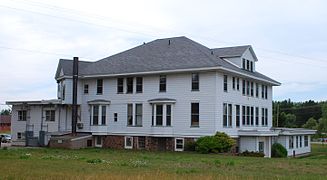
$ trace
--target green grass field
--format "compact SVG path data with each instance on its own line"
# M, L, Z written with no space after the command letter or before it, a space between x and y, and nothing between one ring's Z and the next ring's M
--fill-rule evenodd
M202 154L183 152L155 152L122 150L100 149L65 150L59 149L37 148L15 148L4 150L0 149L0 179L327 179L327 145L312 145L313 154L309 157L276 159L230 156L210 154Z

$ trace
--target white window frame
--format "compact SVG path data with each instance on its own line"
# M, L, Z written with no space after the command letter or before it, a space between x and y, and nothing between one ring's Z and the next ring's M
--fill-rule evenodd
M124 148L127 149L133 149L133 137L131 136L125 136L124 139ZM127 143L127 139L131 138L129 139L131 139L131 146L128 146Z
M172 103L154 103L152 106L153 124L152 126L161 127L172 127L173 125L173 109L174 107ZM162 125L157 125L157 105L162 105L163 110L162 117ZM170 115L170 125L167 126L167 105L170 105L171 110Z
M184 145L185 143L184 138L175 138L175 144L174 142L175 147L175 151L184 151ZM182 148L177 148L177 140L182 140L182 144L183 148L181 149Z

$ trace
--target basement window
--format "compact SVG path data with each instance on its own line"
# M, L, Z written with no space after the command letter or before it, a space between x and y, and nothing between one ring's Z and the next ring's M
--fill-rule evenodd
M175 138L175 151L183 151L184 149L184 139L182 138Z
M125 149L132 149L133 147L133 137L127 136L125 136Z

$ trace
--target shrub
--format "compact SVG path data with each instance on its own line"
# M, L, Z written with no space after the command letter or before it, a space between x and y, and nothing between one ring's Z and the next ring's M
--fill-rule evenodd
M272 146L271 151L271 156L274 157L287 157L287 152L286 148L282 145L278 143L274 143Z
M255 157L264 157L264 153L260 152L249 151L247 150L239 154L240 156Z
M234 140L224 133L217 132L214 136L207 136L199 138L196 142L196 151L197 151L201 153L221 153L230 151L230 150L235 143L235 140Z
M184 150L187 151L195 151L196 146L196 142L192 141L188 141L185 143Z

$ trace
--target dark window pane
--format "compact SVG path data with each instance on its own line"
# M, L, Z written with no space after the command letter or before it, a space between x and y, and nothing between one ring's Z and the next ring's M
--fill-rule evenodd
M127 87L127 89L126 93L133 93L133 77L130 77L126 79Z
M88 94L89 92L89 86L90 85L86 84L84 86L84 94Z
M228 90L228 76L226 75L224 75L224 91L227 92Z
M97 82L97 94L102 94L103 92L103 80L102 79L98 79Z
M156 105L156 125L158 126L162 126L163 124L163 105Z
M127 107L127 125L131 126L132 124L133 126L133 105L132 104L128 104Z
M143 78L141 77L137 77L136 80L136 92L138 93L142 93L143 89Z
M166 90L166 76L164 75L160 75L159 90L161 92L165 92Z
M166 105L166 126L171 126L171 105Z
M124 79L122 78L117 78L117 93L123 93L124 91Z
M102 120L101 124L104 125L106 124L106 106L102 106Z
M199 126L199 103L191 103L191 126Z
M93 108L93 125L98 125L99 119L99 105L94 105Z
M192 73L192 91L198 91L199 89L199 74L197 73Z

